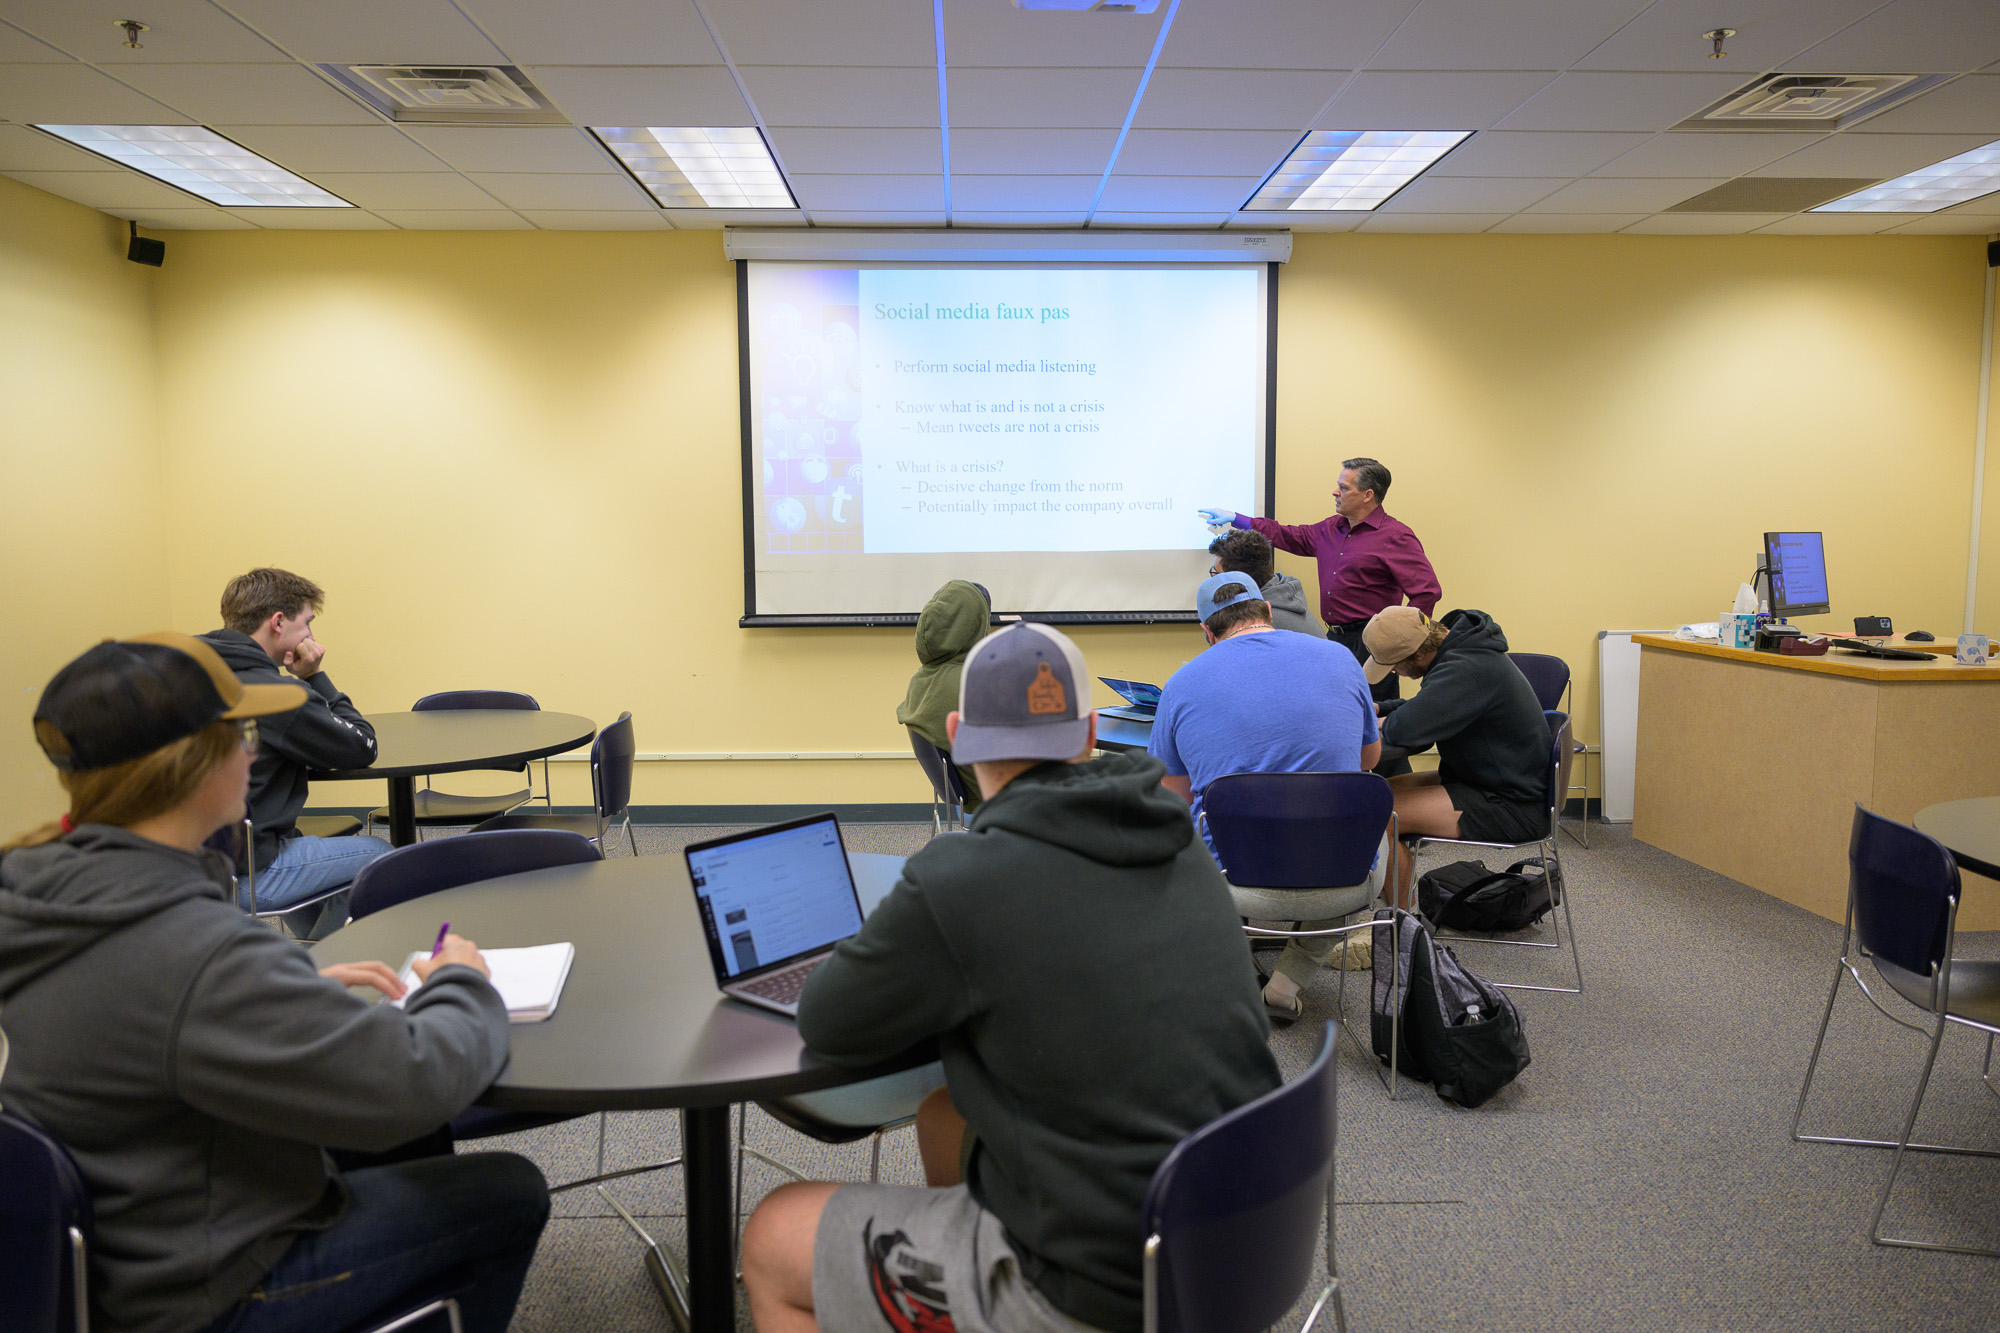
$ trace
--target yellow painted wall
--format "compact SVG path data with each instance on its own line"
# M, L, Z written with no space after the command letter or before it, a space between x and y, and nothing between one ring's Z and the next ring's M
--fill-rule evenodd
M1996 329L1995 365L1990 378L1989 421L1981 511L1978 517L1981 532L1976 605L1973 629L1990 637L2000 637L2000 329ZM1962 622L1954 622L1954 628L1964 629ZM2000 307L2000 292L1996 292L1996 305ZM1965 512L1971 513L1969 500Z
M162 629L169 619L166 534L155 414L153 300L157 271L125 260L125 224L93 210L0 177L0 618L5 644L0 663L0 839L54 817L66 800L30 730L34 703L54 670L102 637Z
M603 721L630 707L642 751L901 750L892 712L914 659L897 631L743 631L734 278L716 234L182 233L160 281L161 403L171 509L206 521L176 524L171 569L175 623L207 629L222 581L256 562L297 567L330 589L324 632L335 677L368 708L399 708L430 689L498 683ZM1301 237L1280 286L1279 518L1319 519L1341 457L1368 452L1396 470L1390 508L1425 538L1453 605L1488 609L1520 648L1564 655L1578 669L1580 731L1595 738L1595 632L1713 619L1745 576L1766 526L1826 530L1836 617L1877 611L1942 634L1955 628L1963 599L1983 254L1975 238ZM912 763L868 762L649 764L637 782L640 803L917 800L925 793ZM1079 633L1094 668L1160 680L1199 646L1194 630L1123 628ZM571 767L557 797L582 798L581 769Z

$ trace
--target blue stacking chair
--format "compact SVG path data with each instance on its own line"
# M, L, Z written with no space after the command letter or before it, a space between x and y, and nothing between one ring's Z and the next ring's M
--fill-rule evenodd
M535 798L531 777L527 789L489 796L462 795L433 789L427 775L423 789L414 793L414 823L419 827L476 824L486 819L512 810L532 799L541 799L545 805L551 804L547 758L542 759L543 794ZM541 711L538 701L532 695L508 690L457 690L430 694L419 699L412 707L413 712L463 710ZM369 830L376 822L389 823L388 807L379 807L366 816ZM529 772L527 762L494 770L508 772Z
M963 832L968 821L964 809L965 793L962 778L947 752L913 729L907 728L914 754L933 789L933 836L948 832Z
M1338 1121L1334 1023L1330 1021L1315 1060L1295 1081L1225 1115L1182 1140L1156 1170L1142 1205L1145 1333L1261 1333L1291 1308L1310 1282L1321 1219L1325 1226L1325 1267L1329 1281L1313 1305L1301 1333L1309 1333L1330 1302L1338 1330L1346 1329L1336 1252L1336 1146Z
M1567 663L1561 658L1546 654L1510 652L1508 656L1529 682L1544 711L1571 713L1567 697L1572 692L1572 673ZM1571 784L1565 779L1560 805L1565 805L1570 793L1580 793L1583 801L1580 831L1564 828L1581 846L1588 847L1590 753L1588 747L1572 737L1570 755L1583 761L1584 769L1582 784Z
M601 730L592 744L590 759L593 796L593 810L580 814L560 812L526 813L515 811L495 816L475 826L476 832L510 829L536 829L576 831L603 850L613 823L621 820L633 855L639 855L629 813L636 745L630 711L625 712L614 722Z
M1891 1169L1879 1191L1869 1237L1878 1245L2000 1257L2000 1249L1919 1240L1882 1234L1882 1218L1907 1151L2000 1158L2000 1151L1910 1141L1947 1025L1957 1024L1988 1035L1985 1072L1989 1087L1994 1035L2000 1032L2000 962L1967 960L1954 957L1960 874L1953 855L1941 843L1915 829L1874 814L1857 804L1850 834L1850 884L1844 936L1832 984L1796 1107L1791 1133L1794 1141L1894 1149ZM1929 1049L1897 1140L1800 1134L1800 1124L1842 980L1849 977L1878 1011L1920 1035L1929 1027ZM1883 989L1927 1016L1929 1025L1913 1022L1892 1012L1859 970L1862 959L1870 961Z

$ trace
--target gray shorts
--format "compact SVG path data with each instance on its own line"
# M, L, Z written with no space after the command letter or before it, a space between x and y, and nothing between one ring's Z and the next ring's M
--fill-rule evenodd
M1091 1333L1091 1328L1056 1311L1027 1280L997 1218L980 1207L964 1185L943 1189L849 1184L833 1193L822 1214L815 1238L813 1292L817 1323L830 1333L870 1333L874 1330L921 1330L925 1333Z

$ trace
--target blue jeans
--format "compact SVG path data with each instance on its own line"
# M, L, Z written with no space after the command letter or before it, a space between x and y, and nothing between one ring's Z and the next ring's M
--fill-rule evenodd
M342 1219L323 1231L303 1233L251 1293L208 1329L208 1333L337 1333L391 1317L429 1297L456 1293L467 1333L505 1333L551 1206L545 1181L535 1165L515 1154L478 1152L460 1156L446 1155L343 1172L352 1199Z
M350 882L367 863L393 849L387 841L371 836L357 835L331 838L301 836L285 841L270 865L256 868L256 904L259 911L278 911Z

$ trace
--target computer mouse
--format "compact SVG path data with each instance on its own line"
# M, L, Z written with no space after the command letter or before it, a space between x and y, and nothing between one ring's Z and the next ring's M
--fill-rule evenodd
M1922 630L1912 630L1905 633L1905 640L1913 642L1935 642L1935 637L1932 633Z

